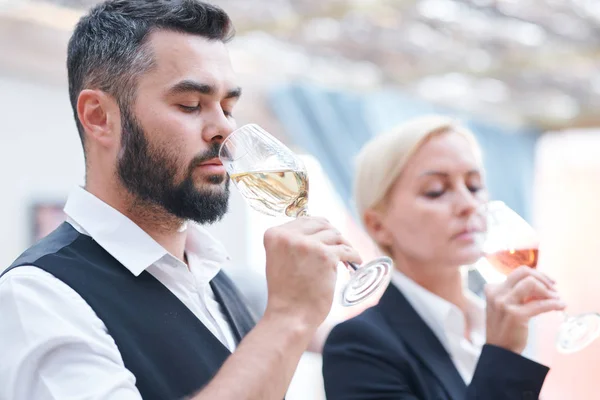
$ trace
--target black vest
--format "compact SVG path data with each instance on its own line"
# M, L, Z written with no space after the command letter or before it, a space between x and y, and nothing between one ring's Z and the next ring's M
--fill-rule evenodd
M63 223L60 227L20 256L4 273L19 266L32 265L47 271L76 291L91 307L106 326L121 354L126 368L134 374L137 387L145 400L178 400L192 395L209 382L231 353L197 318L179 299L149 273L145 271L136 277L91 238L78 232L69 224ZM253 328L254 320L236 288L225 273L221 272L210 282L216 298L223 308L235 336L238 341Z

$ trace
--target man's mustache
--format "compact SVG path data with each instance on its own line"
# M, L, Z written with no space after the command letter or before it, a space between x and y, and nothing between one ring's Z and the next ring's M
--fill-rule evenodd
M219 157L220 145L219 143L215 143L210 149L203 153L199 155L195 156L190 165L190 169L194 169L203 163L209 160Z

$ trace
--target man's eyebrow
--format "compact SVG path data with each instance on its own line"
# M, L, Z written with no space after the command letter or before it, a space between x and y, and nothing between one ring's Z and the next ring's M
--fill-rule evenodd
M206 95L212 95L216 92L216 88L212 85L190 80L184 80L179 82L169 89L169 94L178 94L185 93L194 92ZM241 87L235 87L227 92L225 99L236 98L240 98L242 91Z

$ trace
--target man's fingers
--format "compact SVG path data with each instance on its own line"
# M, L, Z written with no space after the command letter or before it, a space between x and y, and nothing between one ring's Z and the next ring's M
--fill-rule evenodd
M307 235L312 235L319 232L324 230L331 229L332 225L325 218L319 217L300 217L288 223L293 229L297 229L300 233Z
M333 228L328 229L324 229L315 233L310 237L324 244L329 245L340 245L344 244L345 245L350 246L350 244L342 235L339 231Z
M338 256L341 261L346 262L351 262L357 264L361 264L362 260L360 256L356 250L348 245L342 244L340 245L332 246L333 252Z

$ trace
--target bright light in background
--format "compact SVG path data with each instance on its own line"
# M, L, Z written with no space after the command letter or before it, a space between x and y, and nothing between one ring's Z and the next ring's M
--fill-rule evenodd
M0 13L20 20L38 23L44 26L66 31L71 31L83 14L82 11L73 9L42 1L36 1L0 0Z
M0 13L3 13L10 10L17 8L23 7L23 4L28 2L28 0L0 0Z
M600 73L592 80L591 84L592 90L596 92L596 93L600 93Z
M485 78L478 81L474 83L476 95L480 100L492 103L499 103L508 100L510 93L507 85L503 82L497 79Z
M576 6L591 17L600 22L600 5L597 0L572 0L575 6Z
M446 0L425 0L417 3L417 10L424 18L439 20L447 22L454 22L459 20L461 13L461 5L455 2Z
M474 72L482 72L490 68L492 65L493 60L490 54L484 50L480 49L471 50L467 55L465 62L469 69Z
M598 266L600 258L600 209L597 204L600 193L600 158L597 153L600 146L600 130L576 130L544 135L537 146L534 213L535 225L540 236L540 255L539 270L555 278L558 291L567 304L566 313L576 314L580 312L600 312L600 270ZM592 367L600 357L600 339L578 353L564 355L556 351L555 340L561 318L559 313L550 313L537 318L536 353L543 364L551 367L541 397L546 400L583 399L598 399L598 371Z

